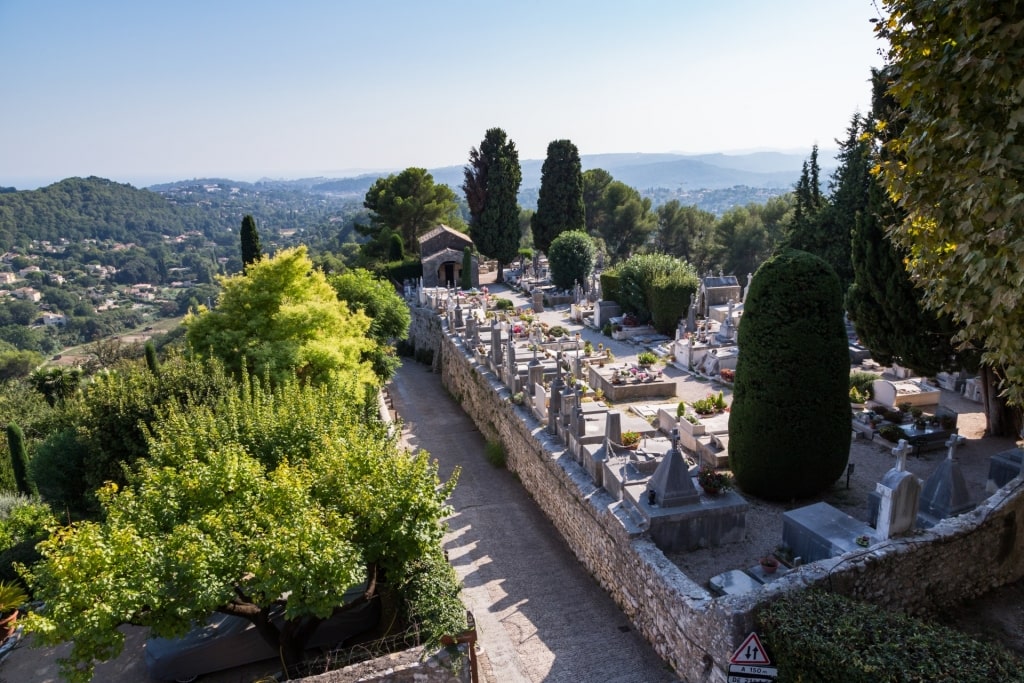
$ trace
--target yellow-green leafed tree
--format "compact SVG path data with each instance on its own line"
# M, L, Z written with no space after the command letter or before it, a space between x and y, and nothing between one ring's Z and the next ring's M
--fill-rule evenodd
M354 376L365 385L378 382L367 359L376 344L369 335L371 320L361 312L350 310L339 298L322 273L314 268L303 245L250 264L245 274L221 278L222 292L214 310L202 308L186 317L187 340L195 354L211 354L221 359L229 370L237 374L244 369L255 377L269 377L276 385L294 375L303 381L320 383L339 372Z

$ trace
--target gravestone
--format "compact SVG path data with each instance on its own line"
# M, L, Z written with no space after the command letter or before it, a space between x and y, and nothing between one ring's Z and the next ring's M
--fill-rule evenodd
M621 422L622 414L618 411L608 411L606 421L605 435L606 441L616 444L621 444L622 434Z
M542 313L544 310L544 296L542 291L538 289L532 293L532 308L535 313Z
M906 454L910 447L906 440L901 439L896 447L892 449L897 459L896 465L885 474L876 486L876 491L880 498L876 527L879 538L884 540L911 530L917 518L921 489L921 484L915 476L906 470Z
M954 457L955 449L964 442L964 437L954 434L946 443L948 450L947 458L936 468L926 481L922 492L917 521L926 528L933 526L943 519L961 514L974 508L975 504L971 502L965 479Z
M552 435L557 435L558 431L561 409L561 403L562 393L565 386L561 372L561 352L557 357L557 374L551 385L548 414L548 432Z
M655 494L654 498L656 503L663 508L668 508L699 503L700 495L694 486L690 468L678 446L678 439L676 435L670 448L664 455L648 484L648 490Z

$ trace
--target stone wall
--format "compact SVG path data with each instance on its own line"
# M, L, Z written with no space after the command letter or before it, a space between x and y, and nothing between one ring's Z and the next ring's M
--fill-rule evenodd
M804 566L756 592L716 598L683 574L633 523L617 501L592 481L526 408L510 403L511 391L468 353L456 336L447 335L431 310L415 307L411 335L439 334L440 339L413 338L416 347L436 345L435 368L441 372L443 383L488 439L503 444L509 469L515 474L579 559L656 650L685 680L725 682L729 656L754 627L754 615L759 605L786 591L821 586L853 597L923 615L1024 576L1024 497L1018 491L1022 480L1015 479L971 513L940 523L924 536L890 541L875 547Z

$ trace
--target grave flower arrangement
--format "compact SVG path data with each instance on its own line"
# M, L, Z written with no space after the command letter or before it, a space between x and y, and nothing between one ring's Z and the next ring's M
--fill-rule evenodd
M732 477L729 473L723 472L719 472L714 468L709 465L705 465L700 470L697 477L698 483L707 493L714 494L731 488L732 484Z
M628 448L632 448L638 446L640 441L641 435L635 431L626 431L621 434L622 445Z

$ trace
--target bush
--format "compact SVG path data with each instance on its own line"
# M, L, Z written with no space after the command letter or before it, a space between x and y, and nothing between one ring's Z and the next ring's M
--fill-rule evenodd
M496 468L506 468L506 454L501 443L494 441L487 441L485 448L485 457L490 464Z
M754 275L746 300L737 344L744 350L738 359L729 425L729 464L739 487L747 493L773 500L787 500L815 495L835 482L845 470L850 451L849 356L839 280L832 268L817 256L797 250L786 250L765 262ZM793 391L792 387L802 387L805 391Z
M587 233L576 230L570 230L560 234L553 240L547 253L551 272L552 283L558 288L564 290L571 290L577 282L586 287L594 267L595 249L593 241Z
M495 298L493 304L493 308L500 311L512 310L515 307L514 302L509 299L503 298Z
M873 382L881 377L880 375L873 373L861 371L855 371L850 373L849 379L850 395L853 396L853 390L856 389L857 393L862 396L866 396L865 400L873 398ZM860 403L866 401L856 401Z
M599 276L601 287L601 295L603 300L619 302L619 292L620 278L617 269L606 269Z
M624 310L635 313L639 323L646 323L652 319L652 310L655 306L655 298L654 291L658 282L673 283L684 283L692 276L693 291L697 286L697 277L693 267L684 261L665 254L642 254L631 257L619 267L619 296L617 300ZM678 303L681 310L688 302L688 298ZM673 318L671 327L674 332L677 315ZM683 286L672 284L671 287ZM661 315L668 315L663 310Z
M652 324L660 333L670 336L674 336L679 320L687 315L687 309L691 296L695 296L699 286L699 279L694 269L687 267L658 278L652 285L649 295Z
M638 364L643 365L653 365L657 362L658 358L653 352L647 351L643 351L638 354L637 359Z
M764 645L779 668L779 680L811 683L841 680L845 683L883 683L900 681L976 683L1020 679L1020 661L1004 648L974 640L961 632L941 626L928 624L910 617L818 590L789 594L771 603L757 615L758 628Z

